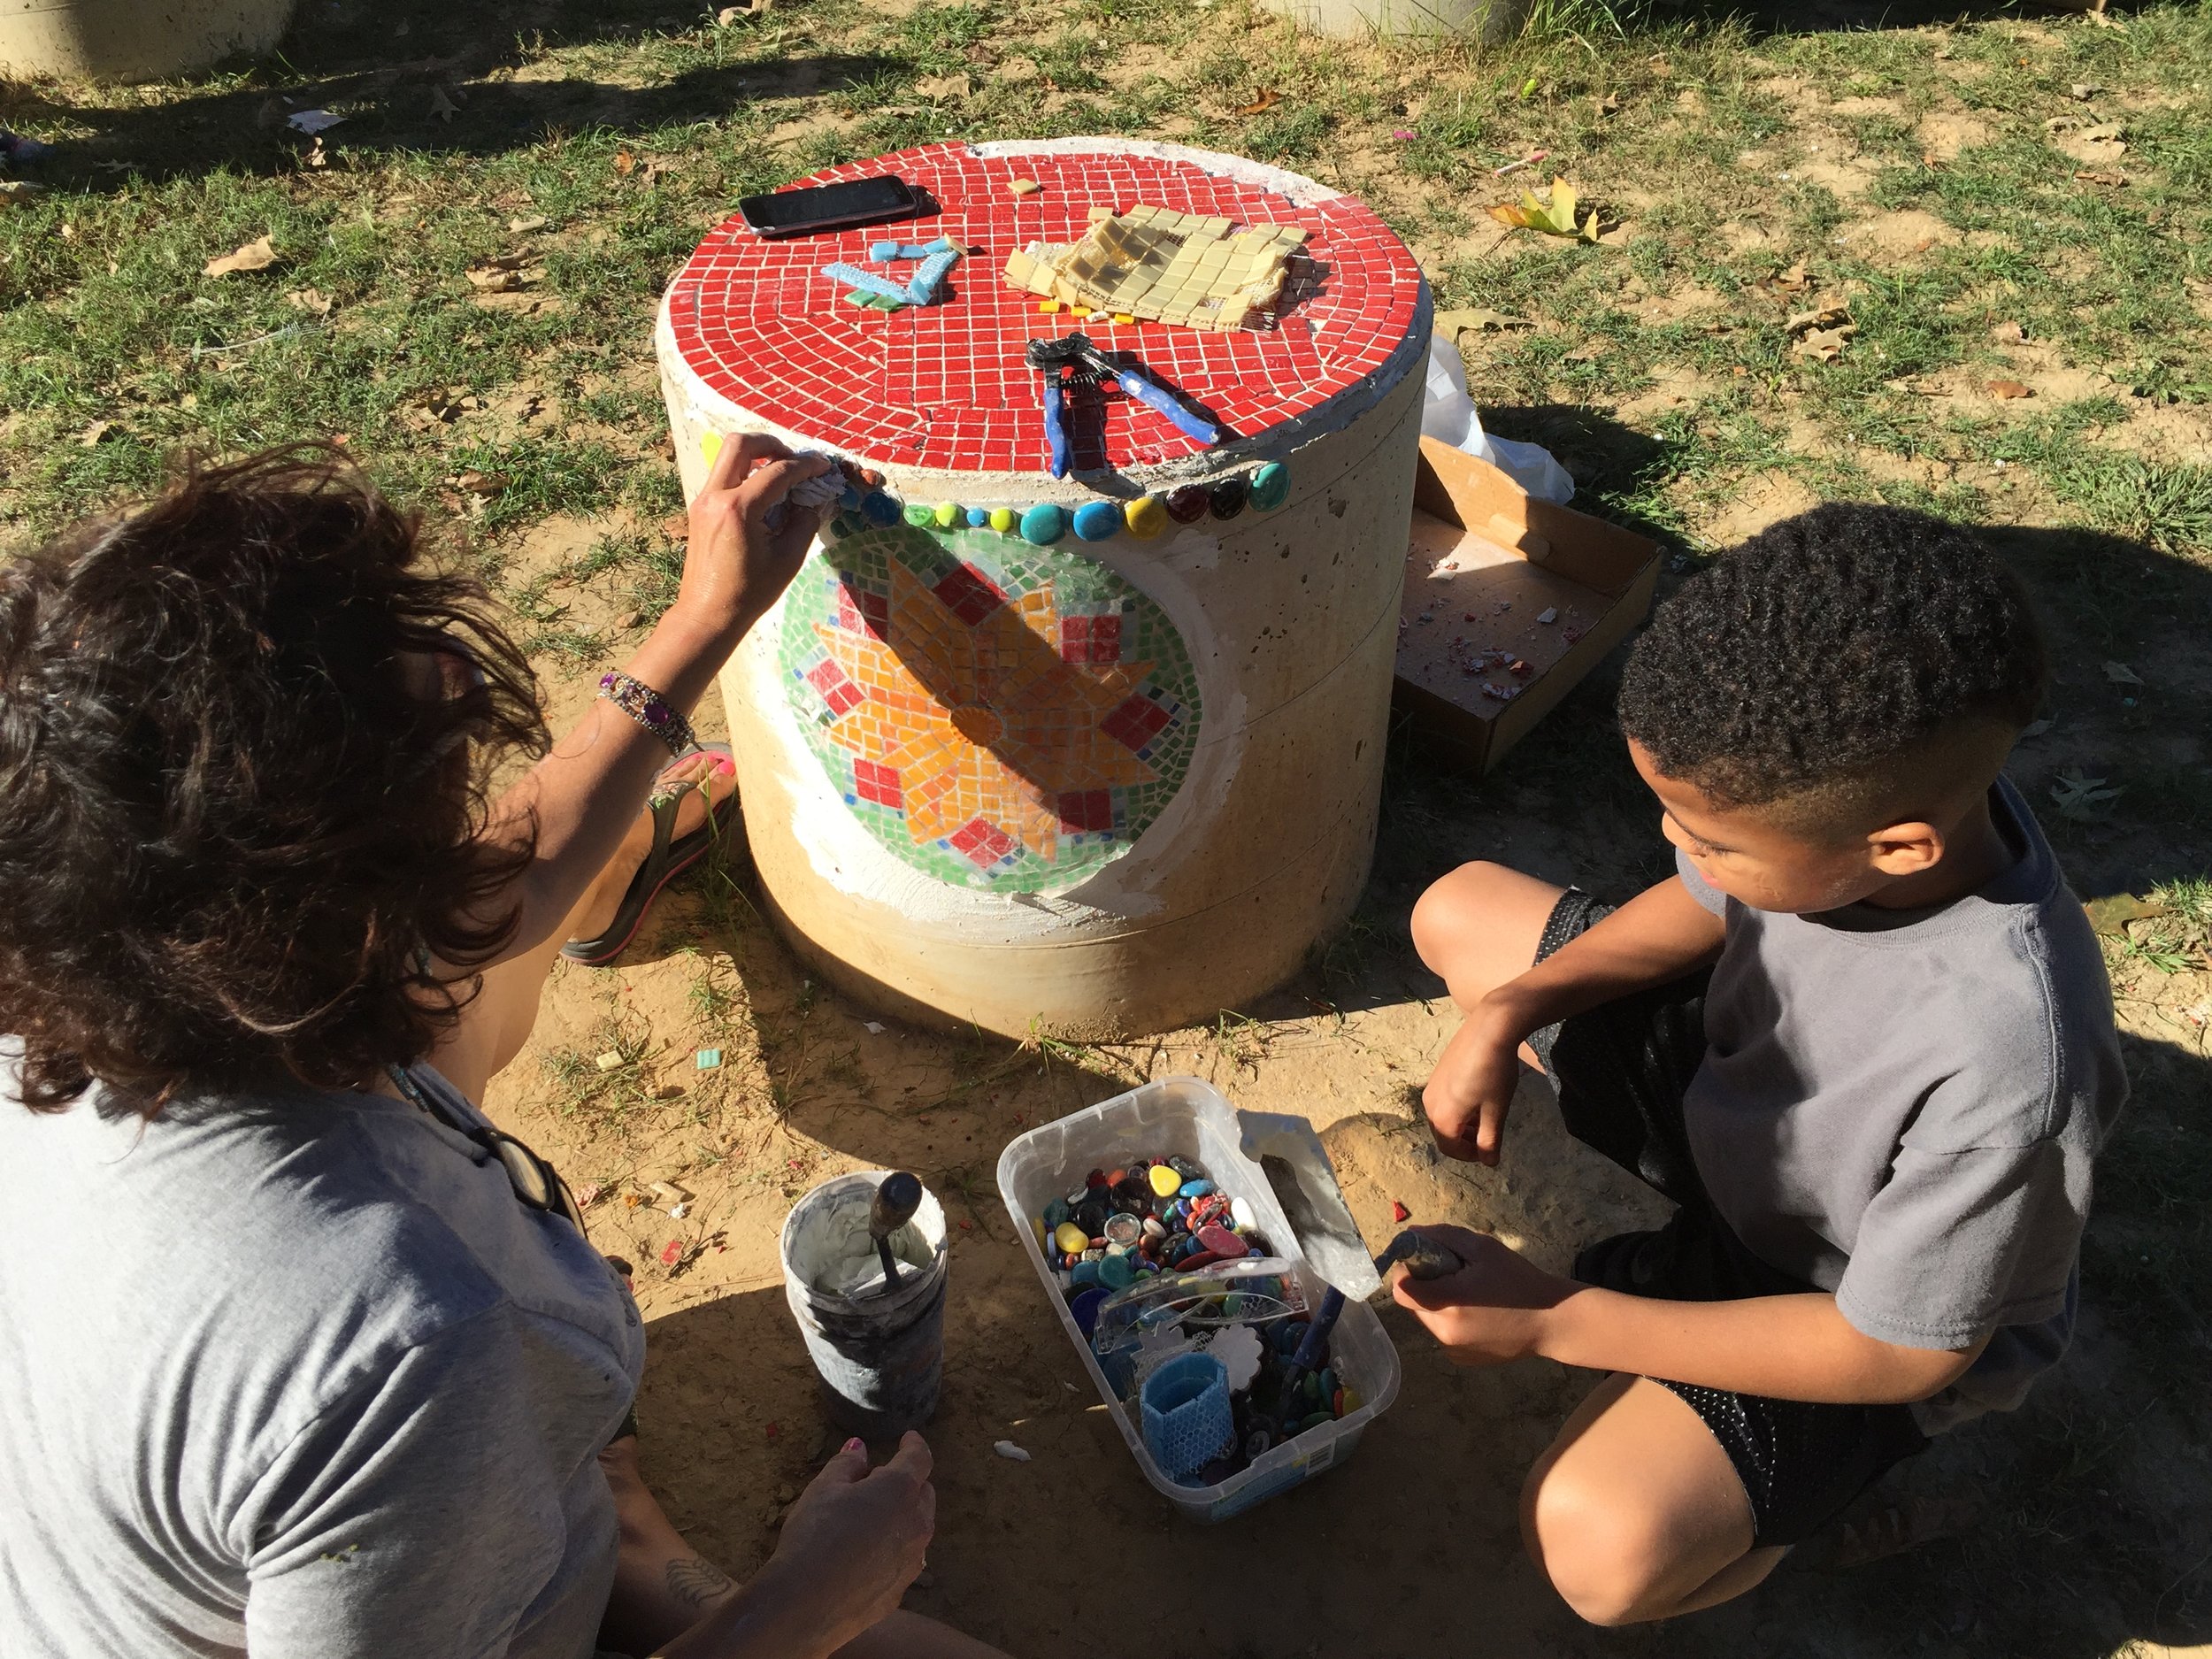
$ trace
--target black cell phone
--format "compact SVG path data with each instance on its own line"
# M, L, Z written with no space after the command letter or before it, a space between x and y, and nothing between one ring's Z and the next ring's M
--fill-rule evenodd
M924 202L911 186L896 175L882 175L831 184L756 196L741 199L736 206L746 223L764 238L777 238L837 230L915 216L922 211Z

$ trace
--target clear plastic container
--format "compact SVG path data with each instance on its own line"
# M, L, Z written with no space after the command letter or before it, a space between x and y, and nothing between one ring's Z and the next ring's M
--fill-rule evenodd
M1152 1155L1178 1156L1197 1160L1222 1190L1251 1204L1261 1233L1277 1254L1288 1259L1308 1304L1317 1306L1326 1287L1311 1271L1259 1164L1243 1156L1239 1117L1229 1101L1201 1079L1178 1076L1157 1080L1024 1134L1004 1148L996 1168L999 1191L1053 1309L1146 1479L1185 1516L1204 1523L1226 1519L1348 1459L1368 1425L1394 1403L1402 1375L1396 1352L1374 1310L1360 1301L1348 1303L1333 1336L1333 1364L1340 1378L1363 1402L1356 1411L1288 1440L1216 1486L1185 1486L1172 1480L1148 1454L1139 1428L1112 1387L1067 1308L1041 1249L1037 1229L1042 1210L1095 1168L1114 1168Z

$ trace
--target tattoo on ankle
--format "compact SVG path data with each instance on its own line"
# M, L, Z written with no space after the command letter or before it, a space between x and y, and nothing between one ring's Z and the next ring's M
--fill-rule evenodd
M705 1607L736 1588L733 1578L702 1557L693 1555L670 1561L665 1571L665 1584L671 1594L695 1607Z

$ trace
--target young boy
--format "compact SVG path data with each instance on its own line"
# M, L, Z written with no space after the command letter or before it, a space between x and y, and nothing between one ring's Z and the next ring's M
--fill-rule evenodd
M1635 766L1658 798L1678 872L1616 910L1493 864L1465 864L1427 890L1413 915L1415 944L1466 1013L1424 1094L1437 1142L1449 1156L1494 1164L1522 1057L1552 1078L1569 1130L1680 1206L1666 1227L1593 1244L1562 1279L1482 1234L1438 1229L1470 1262L1463 1273L1395 1291L1460 1361L1477 1365L1536 1355L1608 1372L1528 1475L1521 1513L1529 1553L1580 1615L1601 1624L1665 1618L1738 1596L1925 1439L1985 1409L2012 1408L2069 1343L2093 1157L2125 1097L2106 976L2093 936L2027 805L2000 770L2045 691L2047 664L2026 597L2014 576L1967 531L1897 509L1832 504L1775 526L1683 584L1634 649L1618 704Z

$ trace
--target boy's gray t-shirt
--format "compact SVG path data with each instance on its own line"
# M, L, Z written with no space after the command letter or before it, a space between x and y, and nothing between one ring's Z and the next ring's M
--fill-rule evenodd
M642 1326L621 1279L567 1221L523 1206L497 1158L414 1107L373 1094L308 1093L179 1102L149 1124L95 1094L60 1114L33 1114L16 1100L16 1044L0 1044L0 1161L12 1193L0 1217L0 1646L9 1659L584 1659L591 1651L615 1568L616 1516L595 1456L623 1419L642 1366ZM467 1105L419 1066L417 1076L469 1120Z
M1988 1348L1955 1386L1916 1409L1931 1432L1990 1409L2011 1409L2067 1347L2074 1322L2079 1242L2091 1197L2093 1160L2127 1094L2107 976L2093 933L2024 801L2002 780L1991 792L1992 811L2017 860L1978 893L1932 910L1897 912L1862 904L1812 916L1755 910L1716 892L1679 856L1683 883L1727 925L1704 1007L1707 1053L1684 1096L1685 1124L1696 1167L1717 1209L1751 1251L1775 1267L1832 1293L1846 1319L1865 1334L1905 1347L1959 1350L1990 1334Z

